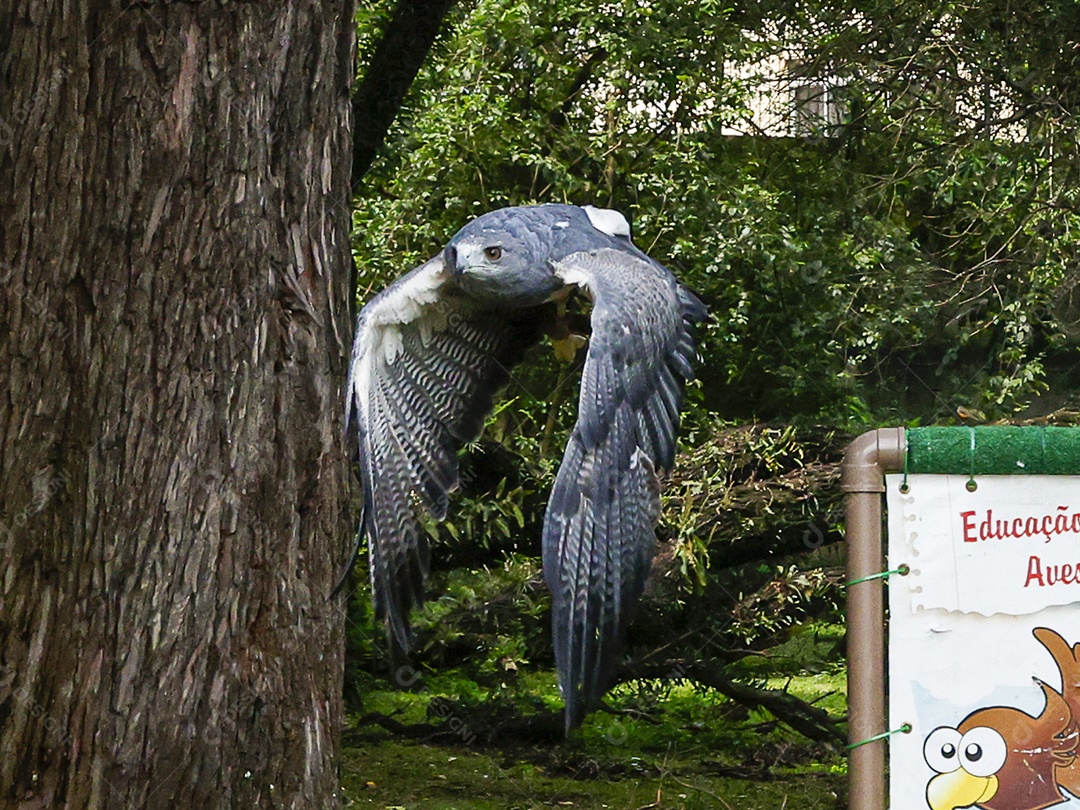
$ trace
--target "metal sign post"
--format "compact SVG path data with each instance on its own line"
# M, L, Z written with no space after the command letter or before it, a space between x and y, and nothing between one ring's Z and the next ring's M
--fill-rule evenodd
M849 741L849 806L851 810L884 810L886 789L886 745L884 737L886 692L885 684L884 580L875 575L884 570L883 557L882 501L885 471L901 469L906 449L905 431L901 428L877 430L860 436L846 450L842 473L841 486L846 495L847 557L847 576L850 584L847 595Z

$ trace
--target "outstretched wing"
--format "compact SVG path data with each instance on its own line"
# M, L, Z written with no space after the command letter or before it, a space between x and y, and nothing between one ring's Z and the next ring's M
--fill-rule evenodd
M690 363L695 351L691 328L705 316L705 307L664 268L628 246L575 253L556 264L556 272L568 283L584 287L593 299L592 334L581 384L578 417L551 494L544 526L544 571L553 596L553 624L556 659L566 710L567 730L579 724L583 715L595 707L608 687L630 612L643 591L655 546L654 525L659 515L658 471L669 469L673 463L683 383L693 375Z
M437 519L445 518L448 493L459 485L457 450L478 435L496 390L508 380L509 370L540 335L542 307L502 311L482 307L459 292L441 254L393 283L364 307L359 316L350 369L347 398L357 429L365 507L360 530L368 537L370 572L377 615L387 618L396 643L407 652L412 642L408 618L411 607L422 602L429 557L424 525L426 513Z

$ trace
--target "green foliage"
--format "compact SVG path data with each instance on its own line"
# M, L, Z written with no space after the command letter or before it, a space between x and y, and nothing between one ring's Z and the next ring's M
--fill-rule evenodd
M1076 83L1052 57L1051 40L1066 42L1055 21L1075 19L1068 5L1033 11L903 7L867 5L855 19L828 4L743 9L716 4L488 0L459 5L448 36L412 91L386 153L365 181L356 214L362 290L376 287L433 252L470 217L496 206L537 201L593 202L620 208L632 216L638 243L671 267L707 300L713 315L702 339L704 404L724 416L871 421L907 410L925 421L941 417L957 402L974 403L997 415L1022 408L1057 374L1075 366L1076 308L1062 305L1062 284L1077 266L1076 131L1065 103L1076 103ZM823 75L845 100L846 121L806 138L731 136L746 120L765 58L776 54L802 59L807 80Z
M470 569L459 568L437 576L431 589L440 595L427 603L415 616L414 627L419 640L418 653L432 666L458 665L474 680L485 683L513 679L521 667L529 663L534 650L543 651L549 645L543 640L546 630L543 618L548 608L547 592L540 585L540 572L537 558L513 555L503 559L501 565Z

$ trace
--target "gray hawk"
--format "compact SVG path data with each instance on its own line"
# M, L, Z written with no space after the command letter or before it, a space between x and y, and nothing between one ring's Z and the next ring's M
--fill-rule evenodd
M616 211L556 204L497 209L470 222L453 237L442 252L381 291L360 312L349 372L347 418L356 420L364 502L358 535L366 536L376 613L387 620L392 643L407 653L411 644L409 610L422 602L429 557L424 511L439 520L446 516L448 494L459 485L458 450L477 437L496 393L527 349L556 324L558 303L576 289L592 300L591 334L580 386L578 416L551 493L543 527L543 570L553 597L554 646L568 732L595 708L611 683L629 616L643 591L655 548L654 526L659 515L659 473L672 467L684 381L692 378L693 325L705 317L705 306L664 268L632 244L627 220Z

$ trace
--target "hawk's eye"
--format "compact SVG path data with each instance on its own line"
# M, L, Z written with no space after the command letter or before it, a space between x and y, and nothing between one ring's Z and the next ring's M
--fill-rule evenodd
M501 246L489 246L484 249L484 254L489 261L498 261L501 257L503 252Z

